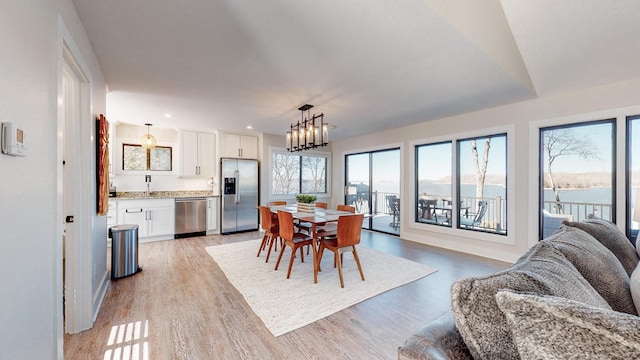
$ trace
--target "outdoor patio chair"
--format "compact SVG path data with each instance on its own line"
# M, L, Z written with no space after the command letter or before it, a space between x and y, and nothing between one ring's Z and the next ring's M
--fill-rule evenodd
M468 217L460 217L460 224L462 227L466 227L470 228L478 226L481 222L487 211L488 203L484 200L478 202L478 209L476 213L468 213Z

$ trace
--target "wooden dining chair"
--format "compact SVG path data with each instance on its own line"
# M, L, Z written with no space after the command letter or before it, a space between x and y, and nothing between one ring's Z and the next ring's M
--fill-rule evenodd
M357 212L356 211L356 209L354 206L348 205L340 204L338 205L337 206L337 210L343 211L347 211L353 213Z
M279 229L280 235L284 242L274 269L277 270L285 249L287 246L291 248L291 255L286 279L290 277L296 250L300 248L300 253L301 261L304 262L303 246L312 245L312 237L307 234L294 231L293 215L289 212L279 210L278 213Z
M277 241L279 238L282 246L282 240L279 234L279 228L278 223L276 217L276 222L273 221L273 214L269 207L263 206L259 206L259 208L261 219L261 228L266 232L262 240L257 256L259 257L262 250L266 250L267 245L268 247L267 254L265 262L268 262L271 251L275 242L275 251L278 252L277 245Z
M272 201L267 203L267 206L278 206L287 205L287 202L285 201Z
M315 204L317 208L329 209L328 208L328 203L324 202L316 202Z
M341 287L344 288L344 283L342 271L343 254L346 250L352 252L360 274L363 281L365 280L356 248L356 245L360 243L362 224L364 217L363 213L362 214L350 215L340 216L338 220L337 237L324 239L320 243L319 250L318 265L321 261L324 250L327 249L334 252L334 267L338 268Z

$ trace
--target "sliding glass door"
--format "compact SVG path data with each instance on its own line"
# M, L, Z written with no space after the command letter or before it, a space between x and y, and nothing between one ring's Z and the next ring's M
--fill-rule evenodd
M357 211L371 215L363 224L363 228L399 235L400 231L400 148L384 150L346 155L345 160L346 187L345 196L345 203L355 206Z

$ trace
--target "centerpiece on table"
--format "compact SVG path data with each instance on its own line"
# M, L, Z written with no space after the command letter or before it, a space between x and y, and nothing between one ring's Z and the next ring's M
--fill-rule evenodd
M300 212L314 212L315 210L315 202L318 198L314 195L302 194L298 194L297 196L296 194L297 206L297 210Z

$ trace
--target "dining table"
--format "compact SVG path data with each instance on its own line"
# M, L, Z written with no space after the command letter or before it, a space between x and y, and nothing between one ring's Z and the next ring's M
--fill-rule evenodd
M276 213L279 211L286 211L292 213L294 219L311 224L311 230L313 254L314 274L314 283L317 283L317 276L319 271L320 265L319 263L318 244L319 239L318 224L337 222L340 216L350 216L356 214L351 212L332 209L317 208L313 211L298 211L297 205L281 205L270 207L271 212Z

